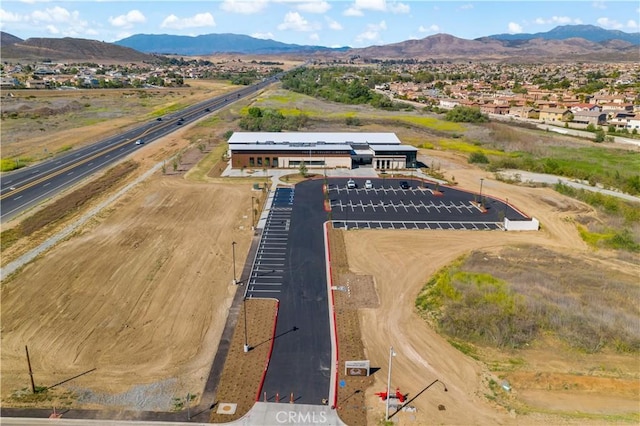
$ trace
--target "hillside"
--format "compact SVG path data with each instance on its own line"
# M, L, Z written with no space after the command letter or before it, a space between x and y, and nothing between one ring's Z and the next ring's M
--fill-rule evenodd
M254 38L246 35L232 34L209 34L197 36L187 36L143 34L138 34L115 42L116 45L129 47L142 52L151 53L187 55L203 55L226 52L249 54L310 53L320 51L345 50L343 49L332 49L320 46L306 46L294 44L288 44L271 40Z
M133 49L95 40L72 38L29 38L29 39L2 46L2 54L3 60L40 60L79 62L91 61L105 63L123 62L127 63L136 62L151 62L156 60L153 56L139 52Z
M596 60L607 61L635 61L639 60L637 47L628 42L617 40L597 43L581 38L574 38L559 40L538 38L529 40L500 40L488 37L472 40L461 39L447 34L438 34L417 40L412 40L381 46L374 46L361 49L350 49L347 54L356 55L365 58L388 59L405 59L410 58L422 60L434 59L454 61L471 60L494 60L516 62L526 62L546 60L563 61L572 61L579 60L592 61Z
M4 47L23 41L23 40L17 37L12 35L5 32L0 31L0 46Z
M612 40L620 40L625 41L634 45L640 45L640 33L628 33L617 30L608 30L592 25L566 25L559 26L547 32L541 32L533 34L526 33L512 34L500 34L488 36L488 38L503 40L529 40L539 38L549 40L562 40L574 38L580 38L597 43Z

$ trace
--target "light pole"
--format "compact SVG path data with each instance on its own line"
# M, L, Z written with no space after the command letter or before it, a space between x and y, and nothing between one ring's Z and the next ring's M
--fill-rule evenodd
M388 421L389 419L389 411L390 389L391 376L392 364L392 358L397 355L394 351L392 345L390 348L389 356L388 373L387 388L386 403L385 420Z
M484 205L482 198L482 190L484 178L480 178L480 194L479 192L480 204L481 206L485 206Z
M236 243L234 240L232 243L232 251L233 275L233 284L236 285L237 283L236 274L235 255L235 247Z
M244 351L245 353L249 352L248 336L247 329L247 317L246 302L246 298L247 297L243 298L244 312L244 338L245 336Z
M251 206L252 222L251 229L254 230L255 226L255 197L251 196L252 201Z

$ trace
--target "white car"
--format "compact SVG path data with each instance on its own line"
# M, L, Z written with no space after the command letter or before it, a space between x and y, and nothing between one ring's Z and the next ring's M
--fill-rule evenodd
M137 140L136 140L135 144L137 145L141 145L145 143L141 140L143 139L139 139Z
M354 180L353 179L349 179L347 183L347 189L354 189L356 188L356 184Z
M371 189L373 188L373 184L372 184L371 180L366 180L364 186L365 189Z

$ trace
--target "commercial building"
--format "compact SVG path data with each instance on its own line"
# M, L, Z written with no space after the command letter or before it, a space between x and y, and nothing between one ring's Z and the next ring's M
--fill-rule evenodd
M356 166L370 166L378 170L416 168L417 147L403 145L394 133L317 132L235 132L229 140L229 150L232 168L299 168L303 162L307 168L352 168Z

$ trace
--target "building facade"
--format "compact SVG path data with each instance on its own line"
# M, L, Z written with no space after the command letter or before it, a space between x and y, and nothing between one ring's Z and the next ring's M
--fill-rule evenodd
M394 133L368 133L326 132L322 133L292 132L235 132L229 140L229 154L232 168L253 168L257 169L274 168L299 168L303 162L306 168L352 168L356 166L369 166L379 170L415 168L417 164L417 148L407 145L403 145Z

